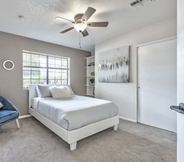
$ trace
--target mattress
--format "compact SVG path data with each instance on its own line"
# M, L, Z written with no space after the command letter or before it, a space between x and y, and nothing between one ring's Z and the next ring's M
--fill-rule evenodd
M93 98L75 95L70 98L61 99L45 98L33 98L32 101L32 108L41 114L55 123L59 125L63 128L70 131L73 130L80 128L89 124L91 124L99 121L105 119L118 115L118 108L115 104L110 101Z

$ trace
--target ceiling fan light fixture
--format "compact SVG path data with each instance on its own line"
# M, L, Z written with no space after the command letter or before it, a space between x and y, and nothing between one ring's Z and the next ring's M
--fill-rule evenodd
M74 26L74 27L78 32L82 32L86 29L87 25L86 23L76 23Z

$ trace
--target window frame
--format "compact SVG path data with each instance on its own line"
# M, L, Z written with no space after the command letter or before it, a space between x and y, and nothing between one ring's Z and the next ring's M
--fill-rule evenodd
M49 80L51 80L53 79L49 79L49 71L50 69L59 70L66 70L67 72L67 83L64 85L70 85L70 58L68 57L56 55L42 53L29 51L25 50L23 50L22 53L22 80L23 90L28 90L29 88L30 87L25 87L24 84L24 68L30 68L37 69L35 68L42 69L46 69L46 84L42 84L45 85L49 85ZM46 67L36 66L25 66L24 63L24 59L23 61L24 55L24 53L31 54L35 55L46 56ZM67 68L62 68L64 67L59 68L55 67L49 67L49 57L51 57L65 59L67 60ZM33 80L31 76L30 78L31 82Z

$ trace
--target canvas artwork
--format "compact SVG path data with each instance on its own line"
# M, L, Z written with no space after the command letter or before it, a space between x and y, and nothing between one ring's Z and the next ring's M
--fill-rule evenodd
M99 82L119 83L125 83L129 82L129 66L130 62L129 53L129 46L125 46L127 47L123 47L115 49L108 51L103 52L99 54L98 69L98 78Z

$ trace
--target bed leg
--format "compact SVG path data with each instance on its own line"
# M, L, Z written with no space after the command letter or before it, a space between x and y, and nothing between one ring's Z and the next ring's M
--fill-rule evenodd
M113 126L113 130L116 131L118 128L118 124Z
M20 128L19 122L17 118L16 120L16 123L18 128Z
M76 149L77 145L77 142L74 142L70 144L70 149L71 151Z

